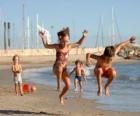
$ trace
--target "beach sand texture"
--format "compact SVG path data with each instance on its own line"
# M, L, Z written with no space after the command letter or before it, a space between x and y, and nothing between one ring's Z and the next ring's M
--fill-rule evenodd
M97 109L96 110L96 106L101 105L103 104L97 104L96 101L92 100L83 99L79 97L80 95L81 94L77 94L74 99L65 99L65 101L66 101L64 106L60 105L58 97L58 92L54 89L56 88L48 86L40 85L35 85L37 86L37 90L35 93L31 94L27 94L23 96L15 96L14 91L14 86L12 74L10 70L11 66L11 57L4 57L6 58L1 58L0 63L1 63L0 70L0 116L10 115L13 116L50 116L48 115L53 116L140 116L140 113L121 112L105 111ZM31 68L38 68L42 67L51 66L53 61L51 63L47 57L38 57L34 58L28 57L21 57L24 69ZM70 92L69 90L68 95L74 94L71 90ZM72 59L71 62L73 61Z

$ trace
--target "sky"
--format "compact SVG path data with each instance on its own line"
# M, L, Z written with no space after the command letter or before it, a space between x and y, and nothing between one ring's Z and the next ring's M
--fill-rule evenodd
M86 47L86 46L93 47L95 46L97 33L99 28L99 24L101 23L100 18L101 16L102 18L102 25L100 28L99 34L99 38L100 38L102 34L101 30L103 30L103 34L105 37L104 42L108 43L109 39L109 33L111 33L112 25L113 24L114 24L114 28L119 30L121 37L120 36L116 37L122 40L132 35L134 35L138 37L139 38L140 34L139 31L140 25L139 20L140 22L140 12L139 14L140 8L140 0L0 0L0 20L1 22L5 21L13 23L15 23L15 28L16 26L15 33L18 35L15 37L15 41L20 41L21 36L22 22L22 5L24 1L25 7L25 17L29 16L31 21L35 24L36 18L36 14L40 15L39 16L39 24L44 25L51 33L53 38L53 42L57 42L57 38L56 33L64 27L66 26L70 27L71 37L71 41L75 41L79 39L82 35L82 30L87 29L89 33L89 35L83 46ZM113 23L112 18L112 6L114 9L115 18L114 21L116 23ZM3 36L1 31L1 38ZM138 38L137 43L138 41L140 44L139 39ZM116 35L118 34L116 30ZM98 40L101 42L101 39Z

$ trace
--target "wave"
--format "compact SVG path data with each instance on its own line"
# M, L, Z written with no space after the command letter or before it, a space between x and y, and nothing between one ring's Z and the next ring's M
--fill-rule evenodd
M38 76L45 76L43 75L51 76L53 75L52 68L53 67L50 67L46 68L36 68L24 70L24 73L22 74L26 75L33 74L30 76L34 77L33 76L37 77ZM122 70L118 70L117 73L118 74L116 80L132 81L140 81L140 77L139 72L134 72L134 73L127 71L125 72L124 70L122 73ZM94 66L90 67L85 67L85 72L87 76L87 79L92 79L94 77L93 72ZM68 73L70 73L74 67L75 66L69 66L68 69ZM74 76L73 74L72 76Z
M124 75L120 75L118 76L117 76L116 80L120 80L129 81L140 81L140 76L132 76Z

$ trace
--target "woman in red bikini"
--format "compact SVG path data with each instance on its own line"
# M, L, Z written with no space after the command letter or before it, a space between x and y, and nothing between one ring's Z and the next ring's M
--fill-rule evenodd
M69 39L69 28L64 28L64 29L57 33L59 41L59 43L57 44L48 44L46 36L43 35L45 34L41 32L39 33L42 40L43 44L45 48L54 49L56 50L56 59L53 67L53 71L57 78L57 90L60 91L61 85L61 79L62 79L65 85L62 91L59 96L60 100L60 103L63 104L64 104L64 96L69 89L70 87L70 80L68 76L67 70L68 56L69 51L73 48L78 47L82 44L85 38L87 37L88 33L87 31L84 31L82 36L80 40L75 43L68 43Z
M90 58L96 59L97 61L94 71L95 76L96 76L98 87L97 95L100 96L102 95L102 89L103 91L102 82L102 77L106 77L108 80L106 84L105 85L105 95L108 96L110 95L109 90L109 88L113 80L116 76L116 72L114 68L112 66L114 56L117 54L122 47L130 43L133 43L135 39L135 37L131 37L130 39L123 42L114 46L109 46L105 48L103 55L99 56L98 56L94 54L87 53L86 58L86 64L89 65L90 63Z

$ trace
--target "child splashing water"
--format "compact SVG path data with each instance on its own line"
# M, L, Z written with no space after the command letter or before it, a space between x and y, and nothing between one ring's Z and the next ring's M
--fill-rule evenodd
M86 80L84 68L82 61L78 60L75 61L75 66L73 70L71 71L69 75L71 76L73 72L74 74L75 72L74 86L75 87L74 91L78 91L77 90L78 86L77 88L78 82L80 87L80 92L84 91L83 90L83 79Z
M109 46L105 48L103 55L98 56L100 55L98 55L87 53L86 57L86 61L87 65L89 65L91 60L89 59L92 58L97 60L97 62L95 66L94 73L96 77L97 81L98 87L97 95L100 96L102 95L103 88L102 85L102 77L106 77L108 79L106 83L104 89L105 87L105 95L108 96L110 95L109 89L111 84L113 80L116 76L116 72L114 68L112 66L114 56L118 53L121 48L130 43L134 43L135 37L131 37L131 38L114 46Z
M13 56L13 57L12 61L13 59L12 71L14 75L15 89L16 94L18 97L19 93L19 89L20 91L21 96L23 96L22 83L21 72L22 74L22 67L19 61L19 57L20 56L17 55Z
M87 31L84 31L82 36L80 40L74 43L68 43L70 35L69 37L69 28L64 28L64 29L57 33L59 42L58 44L48 44L47 37L43 34L45 33L39 32L39 33L43 43L44 47L50 49L55 49L56 51L56 59L53 67L53 71L57 78L57 90L60 91L61 87L61 79L62 79L65 85L62 91L59 96L60 102L63 106L64 102L64 95L66 94L70 87L70 80L68 76L67 70L68 56L69 51L73 48L78 47L82 44L85 38L87 37L88 33Z

